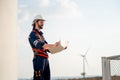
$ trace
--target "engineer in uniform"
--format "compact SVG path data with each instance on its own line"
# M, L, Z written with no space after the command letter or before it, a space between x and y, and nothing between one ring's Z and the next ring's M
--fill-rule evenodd
M58 44L58 42L57 42L54 44L48 44L43 35L43 32L41 31L43 28L45 20L43 19L41 15L39 15L35 16L35 17L32 24L33 28L33 29L29 36L29 42L31 46L34 53L33 64L34 73L33 80L50 80L50 70L48 58L48 54L49 50L47 50L51 47L59 45Z

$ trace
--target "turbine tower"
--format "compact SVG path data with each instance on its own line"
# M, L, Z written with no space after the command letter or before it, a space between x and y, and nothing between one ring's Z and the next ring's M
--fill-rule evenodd
M82 75L84 80L85 80L86 72L86 62L88 65L88 62L86 56L89 50L89 47L83 56L83 54L81 54L81 56L83 59L83 72L80 74Z

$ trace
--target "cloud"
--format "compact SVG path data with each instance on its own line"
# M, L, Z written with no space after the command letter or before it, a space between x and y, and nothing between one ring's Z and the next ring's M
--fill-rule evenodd
M28 21L30 18L30 14L27 12L25 12L19 21L20 23L23 22Z
M71 16L78 16L78 12L79 14L78 10L79 12L78 7L78 6L76 2L72 1L68 0L70 1L66 0L60 0L61 7L60 5L61 11L59 12L63 12L61 13Z
M78 2L76 2L73 0L55 0L57 1L51 0L43 0L39 1L41 11L42 11L46 14L47 12L47 15L51 18L56 17L54 18L63 19L63 18L66 19L74 18L78 18L82 15L81 14L79 10L79 7L77 3Z
M22 4L18 6L18 22L21 23L28 21L30 19L30 15L31 15L27 5L23 4Z
M20 8L27 8L29 6L25 4L21 4L17 6Z
M39 0L40 5L39 3L40 7L48 7L50 3L50 1L48 0Z
M18 19L19 24L24 23L22 22L26 22L33 19L34 16L39 13L40 14L44 16L47 16L48 19L51 19L56 20L54 19L62 20L71 19L69 20L79 18L81 16L81 12L80 12L78 3L76 1L72 0L55 0L57 1L53 0L36 0L38 1L34 2L35 6L31 7L31 5L29 4L19 4L18 9L18 17L19 21ZM35 4L36 3L38 4Z

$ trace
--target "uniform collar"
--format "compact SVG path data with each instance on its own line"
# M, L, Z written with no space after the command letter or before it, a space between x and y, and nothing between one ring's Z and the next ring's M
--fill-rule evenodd
M32 29L36 31L41 35L44 33L42 31L37 29Z

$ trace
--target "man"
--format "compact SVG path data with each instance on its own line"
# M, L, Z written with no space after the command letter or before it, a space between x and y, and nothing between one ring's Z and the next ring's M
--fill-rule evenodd
M33 62L34 74L33 78L35 78L32 80L50 80L50 71L48 58L48 54L46 54L50 51L48 50L50 47L57 46L58 44L58 42L57 42L54 44L48 44L44 37L42 32L41 29L43 29L44 23L45 20L43 19L41 15L37 15L34 19L33 22L32 27L33 25L33 29L29 36L29 42L33 50L34 54Z

